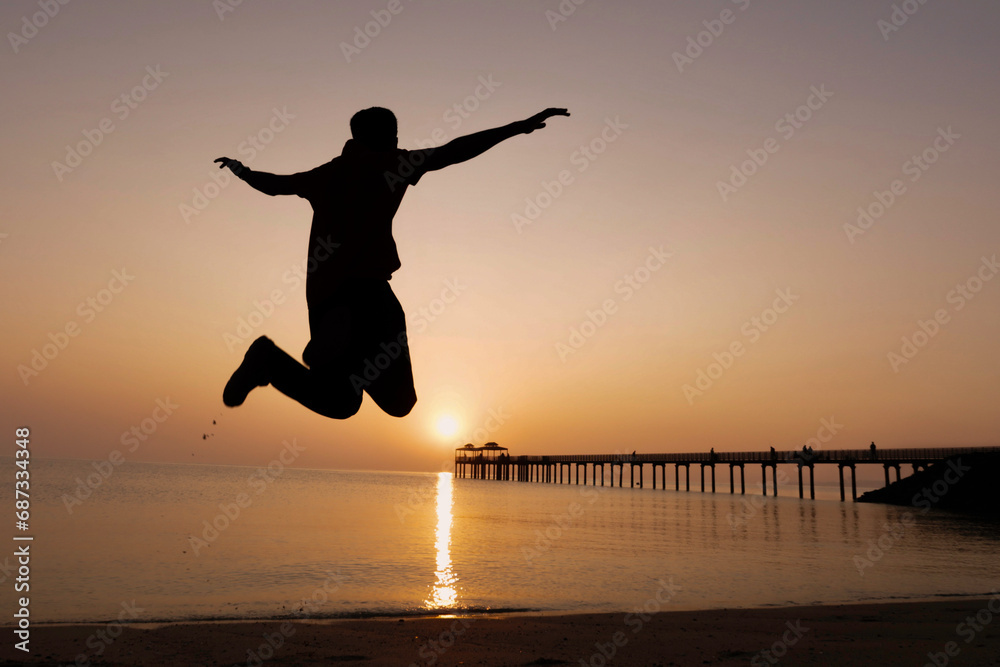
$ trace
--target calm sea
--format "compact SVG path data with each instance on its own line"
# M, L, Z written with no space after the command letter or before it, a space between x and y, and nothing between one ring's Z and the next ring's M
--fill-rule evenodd
M546 612L629 611L660 595L672 609L689 609L891 600L986 594L1000 587L1000 525L941 512L838 502L835 488L822 490L827 499L799 501L796 489L782 488L783 497L731 496L725 479L718 493L566 486L454 479L451 475L125 463L81 501L66 502L95 470L91 461L32 461L32 613L35 621L94 621L118 618L126 605L135 620L337 617L527 610ZM5 596L11 596L11 555L2 560ZM3 463L3 479L14 480L10 460Z

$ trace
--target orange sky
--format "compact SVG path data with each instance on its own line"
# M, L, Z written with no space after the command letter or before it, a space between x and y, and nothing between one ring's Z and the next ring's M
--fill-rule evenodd
M47 18L36 2L16 0L0 7L6 42L0 72L4 101L0 267L3 273L3 422L32 427L36 456L106 458L117 448L130 460L255 464L268 462L291 437L306 447L297 466L438 471L455 445L488 437L522 453L798 448L830 418L840 425L829 447L997 444L1000 308L996 176L1000 5L989 1L931 2L905 16L888 2L587 2L565 17L558 3L286 2L69 3ZM408 192L394 223L402 264L391 283L407 314L419 403L406 419L388 418L368 398L357 416L343 423L318 417L269 388L254 393L239 410L222 406L221 389L252 338L264 333L296 355L309 339L301 272L311 212L304 199L267 197L238 182L218 187L212 159L228 154L259 170L287 173L309 169L340 153L353 111L372 105L391 107L400 119L400 146L410 148L522 119L548 106L569 107L573 117L553 119L544 131L512 139L472 162L429 175ZM456 419L460 432L446 438L434 426L443 414ZM233 344L241 319L253 321L252 336ZM37 374L28 372L35 352L51 357ZM123 438L135 426L144 440Z

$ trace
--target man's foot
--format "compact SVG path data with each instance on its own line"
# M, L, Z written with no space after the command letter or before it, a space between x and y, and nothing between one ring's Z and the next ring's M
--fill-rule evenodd
M268 385L270 381L268 370L267 358L274 346L273 342L265 336L261 336L254 341L248 349L241 364L232 375L224 389L223 398L225 405L232 407L241 406L251 391L255 388Z

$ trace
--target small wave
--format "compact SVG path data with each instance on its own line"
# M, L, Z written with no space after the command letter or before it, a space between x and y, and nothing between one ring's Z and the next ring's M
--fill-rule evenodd
M462 606L464 607L429 609L413 609L359 610L309 614L292 612L275 614L217 615L195 615L183 617L159 617L122 622L115 619L79 619L42 623L46 625L99 625L111 622L120 622L124 625L153 625L199 623L262 622L287 621L321 621L440 617L445 616L464 616L462 617L544 612L542 608L520 607Z

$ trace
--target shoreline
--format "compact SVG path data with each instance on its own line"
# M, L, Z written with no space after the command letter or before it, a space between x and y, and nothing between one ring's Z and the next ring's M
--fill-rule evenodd
M772 664L766 656L793 664L842 665L926 664L934 654L953 664L1000 664L1000 596L872 603L702 610L665 610L655 615L631 612L566 614L521 612L501 615L394 617L359 619L242 620L127 624L116 628L104 623L32 625L30 657L5 646L2 664L61 665L259 665L320 665L334 663L425 665L475 664L506 665L603 665L614 654L614 664L661 665L711 664L716 665Z
M409 621L448 618L497 619L531 617L548 617L627 614L629 610L584 610L578 611L523 608L519 609L443 609L438 613L427 610L400 613L360 612L325 616L321 614L256 617L222 617L175 619L154 619L138 621L123 621L122 624L139 630L181 625L297 622L302 623L326 623L368 621ZM691 607L672 603L664 611L689 613L723 611L747 611L758 610L888 605L897 604L988 600L991 596L990 591L973 594L941 594L926 596L788 604L776 603L753 606L735 606ZM32 623L32 627L99 627L118 620L113 618L100 620L40 621ZM15 624L6 622L0 623L0 629L15 628Z

